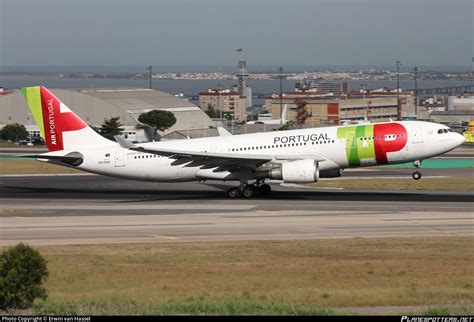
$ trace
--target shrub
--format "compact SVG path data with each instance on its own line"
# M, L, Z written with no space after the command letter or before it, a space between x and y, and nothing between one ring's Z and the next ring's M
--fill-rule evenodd
M21 140L24 140L28 138L28 132L25 127L25 126L20 124L14 123L16 124L9 124L3 127L0 131L0 138L1 138L8 141L17 142Z
M16 246L4 252L0 256L0 310L15 309L25 309L31 307L35 298L46 299L46 292L41 283L47 278L48 274L45 259L41 256L39 252L24 244L21 243Z

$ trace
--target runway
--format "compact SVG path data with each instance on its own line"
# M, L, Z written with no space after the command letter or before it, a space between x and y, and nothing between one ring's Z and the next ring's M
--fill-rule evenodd
M141 242L171 242L205 240L278 239L413 236L432 236L473 235L474 229L473 197L472 192L401 192L387 191L383 192L284 187L272 183L273 192L271 196L253 199L228 199L224 190L233 184L169 183L151 183L123 180L91 175L77 176L24 176L0 178L0 245L11 245L22 241L33 245L52 244L132 243ZM398 168L395 174L406 175L408 171L398 173Z

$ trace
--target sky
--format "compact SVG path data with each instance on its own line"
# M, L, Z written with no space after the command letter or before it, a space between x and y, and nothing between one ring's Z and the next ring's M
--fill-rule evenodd
M238 58L236 48L243 48L242 55L252 65L362 65L367 66L390 65L398 59L408 66L465 66L471 69L474 48L473 23L473 0L154 0L40 0L0 0L0 66L127 65L234 65Z

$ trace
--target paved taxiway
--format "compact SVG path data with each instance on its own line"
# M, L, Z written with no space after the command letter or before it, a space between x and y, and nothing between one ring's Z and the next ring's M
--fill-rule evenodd
M474 235L473 192L400 192L386 191L382 192L283 187L273 183L274 194L265 198L228 200L224 190L233 184L169 183L150 183L117 179L91 175L31 176L0 177L0 245L11 245L23 241L32 244L69 244L179 241L205 240L272 239L407 236L425 236ZM380 173L387 176L410 176L408 169L387 169ZM349 177L373 175L371 171L348 172ZM472 174L472 169L456 169L459 176ZM432 169L434 174L442 175L446 170Z

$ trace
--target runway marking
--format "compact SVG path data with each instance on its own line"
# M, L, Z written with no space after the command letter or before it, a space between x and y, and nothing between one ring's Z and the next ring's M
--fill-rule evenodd
M149 237L162 238L167 239L174 240L178 240L181 238L167 236L159 235L149 235L147 234L144 236Z
M207 205L199 204L176 205L170 204L151 204L132 205L128 204L125 210L242 210L250 210L259 206L257 205L243 204L211 204ZM122 205L99 204L99 205L48 205L35 205L34 209L37 210L124 210L124 206ZM14 204L6 206L11 210L20 210L24 209L24 205L15 205Z
M377 180L386 179L410 179L411 177L410 175L402 174L401 174L397 176L387 176L383 175L379 176L366 176L348 177L328 178L323 179L325 180L350 180L371 179L379 179ZM424 175L423 178L451 178L448 176L438 176Z
M474 219L474 217L459 217L457 218L420 218L415 220L420 221L424 221L439 220L437 221L444 220L470 220ZM406 221L406 219L386 219L382 221Z
M53 177L60 176L100 176L95 174L89 173L56 173L58 174L52 173L46 173L44 174L6 174L0 175L0 177L42 177L49 176Z
M308 188L326 190L345 190L345 188L333 187L315 187L303 185L297 184L285 183L283 183L279 185L283 187L296 188Z

